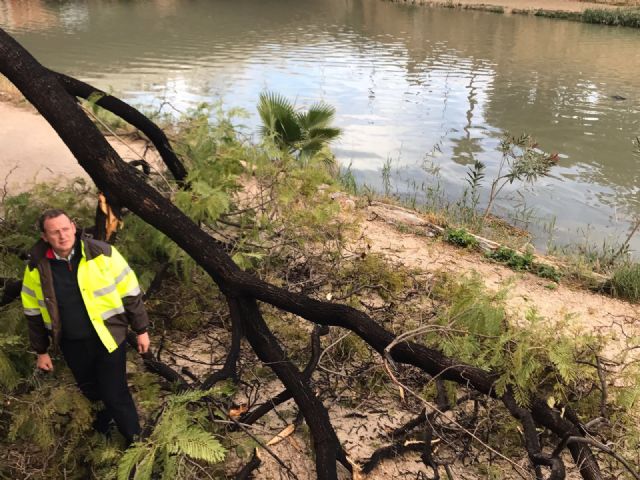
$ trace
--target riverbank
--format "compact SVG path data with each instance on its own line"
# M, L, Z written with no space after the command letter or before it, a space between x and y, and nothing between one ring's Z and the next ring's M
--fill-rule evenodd
M440 235L427 228L433 223L420 213L385 203L355 209L357 198L339 194L338 198L342 210L360 218L361 239L367 239L372 252L397 258L408 268L418 268L432 274L439 269L446 269L459 275L474 272L479 273L489 288L497 288L506 281L513 281L509 303L514 313L535 306L542 315L548 318L558 318L569 313L583 319L586 325L601 326L610 318L637 319L637 308L626 302L562 284L551 287L552 282L529 273L515 272L509 267L488 261L480 252L459 248L439 240ZM0 180L9 195L28 190L37 182L66 181L75 177L90 179L46 121L38 114L24 107L0 101L0 155L1 161ZM144 145L140 142L130 142L111 137L109 141L123 158L130 159L144 153ZM147 151L147 160L155 161ZM556 262L541 257L540 261Z
M262 258L265 265L253 264L263 279L309 295L353 306L371 315L379 324L398 334L427 325L443 333L437 338L439 347L462 338L466 320L471 320L472 330L503 317L498 334L510 328L517 336L519 324L533 332L541 325L555 336L545 333L543 344L534 335L511 337L509 346L519 339L529 341L522 351L525 359L538 358L538 351L554 348L557 336L587 332L602 336L612 356L626 348L627 335L632 335L637 314L635 306L490 262L477 251L450 246L432 227L434 218L392 204L344 193L330 177L313 168L304 170L295 162L285 171L272 157L238 179L247 201L274 209L268 216L276 224L261 219L258 235L251 235L251 245L245 251L241 241L234 257L247 251L246 261ZM349 458L363 464L393 432L420 413L424 406L415 400L404 387L397 388L388 380L382 363L349 331L333 327L324 339L318 339L318 370L313 379ZM176 330L164 336L157 356L176 368L186 366L191 378L205 378L216 365L222 365L230 343L225 304L205 277L193 271L187 284L182 284L179 277L164 278L164 288L146 301L158 333L183 328L183 338L178 339ZM269 446L281 463L264 457L255 478L276 478L285 468L301 479L312 479L313 465L308 431L298 426L296 409L291 404L279 406L276 414L255 425L251 437ZM258 364L244 346L241 363L242 384L249 387L235 392L234 401L242 411L269 400L281 388L265 368ZM295 361L307 362L309 324L296 317L261 304L266 320ZM51 129L35 122L33 113L8 105L1 118L9 122L20 116L25 130L14 133L34 144L58 141ZM425 470L416 453L380 464L366 478L372 479L416 477ZM132 375L136 399L149 417L158 407L161 395L152 378L137 371ZM450 467L456 478L485 479L486 453L472 445L473 465L456 460ZM126 249L146 238L145 250L153 249L149 228L131 216L118 241ZM225 441L238 452L229 451L227 473L235 471L246 462L246 450L239 435L229 434ZM495 438L519 438L509 419L496 417L494 407L485 409L497 423ZM136 269L147 282L156 277L158 259L137 257ZM400 380L430 399L429 384L416 383L416 372L397 369ZM494 478L522 478L494 459L491 465ZM465 406L443 418L450 436L450 418L460 423L472 409ZM45 174L56 174L58 164L68 162L51 154ZM526 457L516 451L507 454L519 463ZM509 315L502 316L503 297L497 291L503 291ZM124 253L130 261L136 259L135 248ZM198 407L194 404L188 412L196 419ZM559 363L573 360L565 355L554 359ZM484 439L484 415L478 423ZM476 308L477 317L463 318ZM482 282L483 288L476 291L474 282ZM571 466L569 479L578 478ZM218 234L238 232L221 228ZM462 304L448 305L454 297ZM280 182L286 185L277 197ZM489 337L483 329L478 337ZM146 445L135 447L144 453ZM175 478L203 478L195 475ZM219 161L228 161L222 152ZM242 151L236 158L247 158Z
M479 0L434 1L430 0L387 0L394 3L398 3L423 6L427 7L454 8L466 10L476 10L496 13L509 14L530 15L576 21L587 23L640 28L640 1L632 0L596 2L586 2L570 0L493 0L489 3Z

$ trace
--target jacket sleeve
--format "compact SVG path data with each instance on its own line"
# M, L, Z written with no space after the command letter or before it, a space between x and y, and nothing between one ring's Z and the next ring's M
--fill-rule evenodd
M142 300L142 294L140 294L123 298L123 303L128 321L133 331L138 334L146 333L149 323L148 315L147 313Z
M36 316L27 316L28 326L28 331L31 348L38 354L42 354L46 353L50 344L50 339L48 330L46 329L41 314Z
M117 290L121 297L127 318L132 330L138 334L146 332L149 324L148 316L142 300L142 293L136 275L116 248L112 246L111 251L112 269Z
M28 331L31 347L36 353L41 354L46 353L50 343L49 332L45 326L40 310L35 291L28 286L32 284L29 266L25 270L21 293L21 299L24 311L28 324Z

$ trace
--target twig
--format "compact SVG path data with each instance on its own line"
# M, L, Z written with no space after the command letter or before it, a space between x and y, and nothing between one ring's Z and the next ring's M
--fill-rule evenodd
M239 422L230 416L226 411L226 410L218 407L218 410L230 421L239 428L256 442L262 448L273 457L276 462L289 473L292 477L296 479L298 478L293 472L290 467L285 464L268 446L247 429L245 425ZM207 398L207 402L211 401L213 404L213 399ZM210 412L212 416L213 418L213 412Z
M602 366L601 360L599 355L595 356L597 368L597 372L601 387L601 392L600 411L603 418L608 418L607 413L607 400L608 394L607 385Z
M633 469L629 462L618 454L609 447L598 441L592 438L573 436L566 436L560 443L553 452L552 456L558 456L565 446L571 443L580 443L593 446L610 455L623 465L636 480L640 480L640 472Z
M390 353L390 348L399 342L397 342L397 338L386 347L384 353L384 366L386 371L393 383L402 388L424 404L427 407L435 411L441 415L445 415L442 411L430 402L427 401L409 387L400 382L391 370L390 365L394 363ZM475 434L459 424L456 420L449 418L448 421L455 425L485 448L510 464L524 476L528 478L535 479L535 476L532 475L515 462L504 455L483 441ZM406 334L400 335L406 338L409 332ZM422 328L415 330L424 330Z

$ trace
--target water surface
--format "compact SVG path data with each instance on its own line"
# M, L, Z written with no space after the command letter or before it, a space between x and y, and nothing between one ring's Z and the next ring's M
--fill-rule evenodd
M496 212L511 218L526 215L541 247L547 239L542 224L555 221L557 242L582 241L585 235L598 242L623 237L633 216L640 215L640 156L634 156L632 141L640 132L640 31L528 17L408 6L375 0L213 0L82 1L0 0L0 24L47 66L116 92L133 103L156 107L165 101L181 111L205 101L223 99L226 105L244 107L252 116L244 122L252 131L257 123L255 107L259 93L267 88L282 93L304 106L321 99L337 107L337 123L345 132L334 148L340 163L351 166L359 181L381 188L381 166L392 163L392 191L430 201L423 190L438 183L452 201L461 194L468 165L479 159L488 165L487 177L494 175L500 157L496 149L503 132L530 133L545 151L560 153L560 162L554 173L531 188L512 188ZM439 168L438 179L425 165ZM640 239L635 239L634 248L640 251Z

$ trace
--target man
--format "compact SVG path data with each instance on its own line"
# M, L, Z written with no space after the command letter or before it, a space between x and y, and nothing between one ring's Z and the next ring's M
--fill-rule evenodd
M39 219L41 238L32 249L29 262L25 270L21 297L28 322L30 342L37 355L37 368L50 372L54 368L48 350L52 336L54 348L59 347L82 393L92 401L103 401L105 408L97 414L94 428L103 433L107 432L112 418L129 445L140 432L138 415L126 381L126 358L125 341L128 325L137 334L138 352L143 353L149 349L148 317L143 305L141 291L135 274L118 251L109 244L76 234L76 225L63 210L46 210Z

